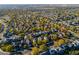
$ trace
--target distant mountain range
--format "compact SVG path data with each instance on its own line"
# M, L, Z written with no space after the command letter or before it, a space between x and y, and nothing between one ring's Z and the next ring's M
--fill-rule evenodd
M79 7L79 4L2 4L4 5L0 5L0 9L3 9L12 8L10 9L15 8L36 8L39 7L37 8L42 7L50 8L57 7Z

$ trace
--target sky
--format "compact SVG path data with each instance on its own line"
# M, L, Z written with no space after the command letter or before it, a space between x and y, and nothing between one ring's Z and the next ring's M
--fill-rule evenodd
M61 7L79 7L79 4L74 4L76 5L72 4L17 4L19 5L15 4L0 4L0 8L13 8L24 7L28 8L29 7L56 7L54 6Z
M79 0L0 0L0 4L79 4Z

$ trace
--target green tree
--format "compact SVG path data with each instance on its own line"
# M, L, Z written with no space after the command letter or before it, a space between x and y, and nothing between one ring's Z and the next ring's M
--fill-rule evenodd
M37 42L40 46L42 43L42 39L40 38L38 38Z
M13 51L13 46L9 44L2 46L1 49L6 52L10 52Z
M35 46L37 45L37 44L35 40L34 39L32 43L34 47Z
M39 46L39 51L42 51L40 52L48 50L48 47L44 44L43 44Z
M27 45L23 45L24 50L25 49L28 49L30 47Z
M48 41L47 37L44 37L44 39L42 41L43 44L46 44Z

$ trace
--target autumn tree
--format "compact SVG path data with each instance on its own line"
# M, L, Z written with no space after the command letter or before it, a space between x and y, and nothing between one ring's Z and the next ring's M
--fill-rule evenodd
M34 55L40 54L39 53L39 48L35 47L33 47L32 50L31 54Z

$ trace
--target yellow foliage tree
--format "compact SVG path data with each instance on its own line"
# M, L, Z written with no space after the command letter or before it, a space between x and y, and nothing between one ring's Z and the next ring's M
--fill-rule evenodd
M58 47L65 43L65 40L64 39L60 39L54 42L54 47Z
M34 55L38 55L39 53L39 48L35 47L33 47L32 50L31 54Z
M65 43L65 40L63 39L59 39L58 43L59 45L59 46Z

